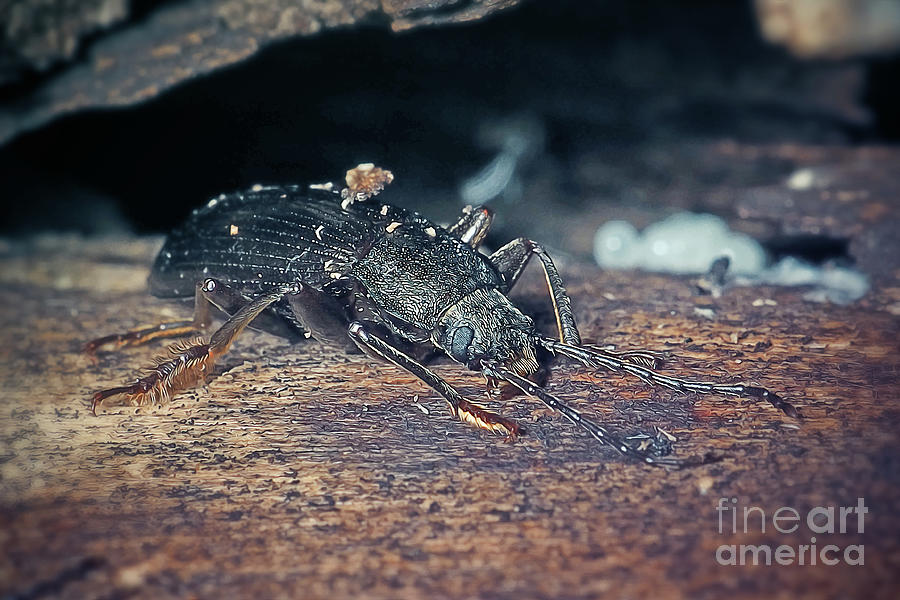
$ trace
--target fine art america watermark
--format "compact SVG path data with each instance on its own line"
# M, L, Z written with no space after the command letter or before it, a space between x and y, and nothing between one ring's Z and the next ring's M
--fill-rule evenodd
M716 509L718 516L718 534L723 535L752 534L791 534L801 530L809 534L809 543L797 545L777 544L722 544L717 548L715 556L717 563L723 565L836 565L840 563L851 565L865 565L865 548L863 544L838 545L817 543L817 535L855 533L862 534L865 530L865 517L869 511L864 498L858 498L855 506L817 506L804 514L792 507L784 506L769 514L761 507L750 505L739 505L737 498L723 498L719 499Z

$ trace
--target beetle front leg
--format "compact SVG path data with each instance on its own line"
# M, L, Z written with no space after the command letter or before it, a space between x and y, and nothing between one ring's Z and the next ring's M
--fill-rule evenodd
M513 421L495 414L463 397L449 384L425 366L367 330L361 322L355 320L348 329L349 335L361 348L410 372L442 395L449 403L454 416L474 426L506 435L508 439L513 439L519 434L519 426Z
M123 395L134 405L154 404L169 399L173 393L187 388L201 381L212 372L216 360L227 352L233 342L249 323L268 307L288 293L289 289L281 289L261 296L244 306L224 323L211 337L208 343L199 342L173 346L170 350L170 357L162 359L150 371L148 375L128 385L112 388L95 393L92 398L91 409L94 414L101 402L109 397Z
M501 247L489 257L490 262L496 267L505 283L505 293L509 292L515 284L527 265L532 255L537 255L541 262L551 298L561 341L569 344L580 345L580 336L575 321L569 298L557 269L549 255L535 242L526 238L518 238Z

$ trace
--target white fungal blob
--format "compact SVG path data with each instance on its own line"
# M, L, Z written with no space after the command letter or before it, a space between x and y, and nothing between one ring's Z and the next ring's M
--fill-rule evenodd
M627 221L610 221L599 227L594 240L594 257L598 264L609 269L637 269L685 274L705 274L716 259L726 256L730 259L729 278L733 285L758 285L811 286L811 290L804 295L806 300L844 304L855 301L864 295L870 286L865 273L837 264L813 265L789 256L770 266L766 266L766 253L762 246L754 239L744 234L730 230L723 220L713 215L705 214L680 213L648 226L641 233ZM793 186L813 185L801 171Z
M747 235L729 230L726 223L719 217L707 214L680 213L653 224L640 233L629 223L624 221L609 221L599 228L595 236L594 255L599 265L609 268L638 268L650 271L659 271L679 273L705 273L714 260L723 256L729 256L732 274L758 274L765 265L765 252L759 244Z

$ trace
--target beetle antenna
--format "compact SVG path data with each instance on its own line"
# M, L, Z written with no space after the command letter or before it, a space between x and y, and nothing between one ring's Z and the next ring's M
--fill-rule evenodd
M686 380L665 375L659 373L646 363L630 358L628 353L620 354L582 346L575 346L547 338L537 338L536 342L542 347L554 354L560 354L591 367L604 367L614 372L630 374L651 385L657 385L683 392L716 393L766 401L790 417L800 418L796 408L773 392L761 387L749 386L741 384L731 385Z

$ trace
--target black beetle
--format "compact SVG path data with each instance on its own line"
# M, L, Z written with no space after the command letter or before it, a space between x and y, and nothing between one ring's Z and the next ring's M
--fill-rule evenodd
M459 220L449 228L440 227L415 212L372 200L393 178L390 172L365 163L347 172L347 187L339 192L331 185L261 187L215 198L169 236L157 258L150 277L150 292L159 297L195 296L194 319L100 338L85 346L90 354L105 346L135 345L155 338L184 336L210 325L210 305L230 316L209 340L173 346L171 357L160 361L150 374L128 385L98 392L93 396L92 411L109 396L124 395L134 404L156 403L206 377L240 332L252 322L255 328L288 338L314 338L329 342L351 342L366 352L403 367L442 394L457 417L482 428L516 436L518 425L467 400L416 358L438 348L473 371L479 371L495 386L501 380L538 399L619 452L652 464L670 466L684 464L667 456L656 442L628 445L527 378L539 370L538 349L569 357L587 365L634 375L648 383L688 392L717 393L763 399L795 418L795 408L765 388L686 381L655 372L653 356L642 352L614 352L582 345L566 290L551 259L537 243L521 237L486 257L477 251L491 224L492 214L486 207L467 208ZM506 298L533 254L539 258L549 287L560 340L540 336L532 320Z

